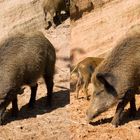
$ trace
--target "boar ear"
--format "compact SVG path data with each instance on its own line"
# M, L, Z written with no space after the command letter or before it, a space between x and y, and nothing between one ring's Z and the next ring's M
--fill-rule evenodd
M105 85L109 85L115 88L115 80L114 76L110 73L97 73L97 76L96 74L97 79Z

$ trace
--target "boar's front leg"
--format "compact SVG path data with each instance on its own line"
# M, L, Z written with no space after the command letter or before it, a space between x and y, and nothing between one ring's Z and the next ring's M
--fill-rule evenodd
M135 99L135 95L130 101L130 108L129 117L133 117L133 119L136 115L136 110Z
M132 90L128 90L125 94L124 97L123 97L120 99L118 104L117 107L115 115L113 118L112 122L111 123L117 127L120 123L122 118L122 113L124 109L124 108L130 100L130 105L131 111L134 107L136 110L135 103L135 93L134 95Z
M127 100L123 99L121 100L120 100L117 106L116 112L114 118L113 116L113 120L110 122L114 125L115 125L116 128L120 123L122 115L122 113L124 109L124 108L128 102Z
M79 96L79 92L82 85L82 81L83 79L80 72L78 72L78 79L76 85L76 90L77 96L76 94L76 98L77 100Z
M17 94L14 98L13 100L12 98L12 115L13 117L17 117L18 113L18 109L17 98Z
M52 96L54 83L53 82L53 76L50 76L50 77L45 74L44 73L44 78L47 88L47 92L48 90L47 95L47 104L50 108L52 105Z
M19 109L18 111L18 105L17 101L18 103L17 96L16 94L15 96L12 100L12 115L13 117L17 117ZM18 90L14 91L15 93L20 95L24 93L24 89L26 88L19 88L21 89L16 89Z
M38 84L36 83L35 85L31 85L31 95L29 103L29 107L32 108L34 108L36 97L37 90Z

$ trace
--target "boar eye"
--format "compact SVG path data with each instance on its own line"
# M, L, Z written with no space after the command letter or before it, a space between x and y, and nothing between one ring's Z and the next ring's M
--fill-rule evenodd
M101 94L104 90L102 90L96 93L97 96Z
M107 84L103 85L105 86L105 90L110 93L111 93L115 90L114 89L111 85Z

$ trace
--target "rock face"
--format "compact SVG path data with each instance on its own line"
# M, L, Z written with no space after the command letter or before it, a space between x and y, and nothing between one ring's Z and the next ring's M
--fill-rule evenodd
M89 11L93 10L94 7L93 6L92 0L71 0L70 9L71 16L71 20L76 20L82 17L82 15L86 12L91 12Z
M100 6L95 5L96 8L90 13L87 14L80 19L76 21L73 25L71 25L72 29L71 30L71 53L72 63L76 63L84 58L88 56L104 56L114 47L118 40L122 38L126 31L133 25L140 23L140 1L138 0L132 1L134 0L102 0L104 4L100 4Z
M21 0L23 1L15 0L1 0L0 3L0 14L1 20L0 24L1 38L5 35L16 30L20 31L24 31L27 32L33 30L37 30L43 27L43 22L44 24L43 17L43 12L41 8L41 1L37 0Z

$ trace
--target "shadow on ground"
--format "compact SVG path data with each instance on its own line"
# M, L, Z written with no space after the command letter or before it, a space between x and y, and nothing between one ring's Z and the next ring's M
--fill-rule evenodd
M47 104L46 99L48 98L44 97L40 98L41 99L36 100L36 104L34 109L30 109L27 104L23 106L22 107L19 112L18 117L16 118L11 117L11 109L6 113L5 118L3 124L3 125L7 125L6 124L11 122L12 121L26 119L36 117L37 115L41 115L47 113L49 113L55 110L56 109L64 107L68 104L70 103L70 94L69 89L63 89L61 90L53 93L52 106L51 108L46 105Z

